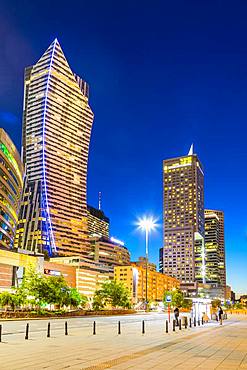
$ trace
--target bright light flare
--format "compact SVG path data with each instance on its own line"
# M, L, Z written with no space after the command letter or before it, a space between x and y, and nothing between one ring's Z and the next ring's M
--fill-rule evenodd
M143 218L138 220L138 224L137 222L138 227L142 229L143 230L150 231L155 229L158 225L156 224L156 220L155 220L151 217L149 218L145 217Z

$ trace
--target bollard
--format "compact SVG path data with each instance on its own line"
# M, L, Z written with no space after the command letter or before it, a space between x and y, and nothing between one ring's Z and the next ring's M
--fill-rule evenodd
M2 342L2 325L0 325L0 342Z
M190 329L192 326L192 320L190 316L189 323Z
M50 337L50 322L48 323L47 332L47 337Z
M68 333L68 325L66 320L65 325L65 334L67 337Z
M179 330L181 330L182 329L181 320L180 318L179 320Z
M121 332L121 324L119 320L118 325L118 333L120 336Z
M198 326L200 326L200 319L198 319Z
M93 325L93 335L96 335L96 323L94 320Z
M204 325L204 320L202 316L202 320L200 321L202 321L202 325Z
M166 320L166 333L168 333L168 320Z
M186 330L187 328L187 317L185 317L185 323L184 324Z
M173 332L175 332L175 328L176 322L177 321L173 320Z
M194 327L196 327L196 318L194 318Z
M29 325L27 322L26 329L25 340L28 340L29 336Z
M142 334L145 334L145 323L143 319L142 324Z

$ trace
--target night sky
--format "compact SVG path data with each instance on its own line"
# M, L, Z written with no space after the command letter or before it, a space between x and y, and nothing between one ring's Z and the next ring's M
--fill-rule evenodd
M247 271L246 267L247 257L247 196L247 148L246 144L247 122L247 2L241 1L194 0L176 1L133 1L48 1L2 0L0 7L0 126L5 128L20 149L21 133L24 67L35 63L53 40L57 36L72 69L90 84L90 103L95 115L90 151L88 182L88 202L96 207L98 191L102 191L102 206L106 214L111 220L111 235L125 241L134 259L144 253L144 237L141 232L136 230L135 220L142 215L149 214L159 219L160 226L150 239L150 254L152 261L158 262L158 252L162 244L162 160L168 158L187 154L192 141L204 167L205 179L205 207L225 210L225 223L227 266L227 280L237 292L246 292Z

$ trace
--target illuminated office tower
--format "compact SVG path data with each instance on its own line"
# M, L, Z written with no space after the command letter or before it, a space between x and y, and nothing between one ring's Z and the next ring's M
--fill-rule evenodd
M90 248L88 241L86 192L87 188L87 172L88 154L93 116L89 103L88 85L79 77L73 73L56 38L35 65L26 68L25 75L22 148L23 160L26 170L25 188L19 220L18 232L15 242L16 246L34 253L45 252L52 256L57 255L88 255Z
M217 288L221 291L221 295L223 298L226 293L226 278L225 255L225 249L224 226L224 211L205 209L205 242L206 264L206 283L211 285L215 288Z
M107 238L109 238L109 225L110 221L108 217L107 218L102 210L100 210L88 205L87 208L87 213L88 229L89 235L93 235L97 234L99 236L103 236Z
M5 131L0 127L0 249L13 249L14 239L18 218L23 182L23 168L19 154L15 146Z
M195 246L199 245L204 254L204 176L202 166L197 155L193 153L193 145L191 147L188 155L163 161L163 212L164 234L164 249L160 253L161 259L163 257L163 273L175 277L181 281L181 287L189 292L196 290L195 265ZM203 276L205 272L205 261L203 257L200 268Z

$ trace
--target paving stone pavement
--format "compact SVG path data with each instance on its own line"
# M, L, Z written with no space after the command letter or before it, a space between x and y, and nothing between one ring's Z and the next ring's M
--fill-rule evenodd
M204 370L217 369L225 370L240 369L247 369L247 316L238 316L232 315L222 326L212 323L200 327L178 330L174 333L170 330L169 334L165 333L163 322L153 322L147 323L145 335L141 334L140 326L136 323L123 327L121 335L117 335L115 328L109 327L97 327L97 335L82 331L78 328L72 329L66 337L62 331L51 332L51 338L46 338L44 334L32 332L29 340L24 340L23 333L3 336L0 345L0 370L18 370L23 369L27 370L52 369L95 370L112 369L116 370L131 369L139 370L152 369L158 370L171 369L183 370L198 369Z

